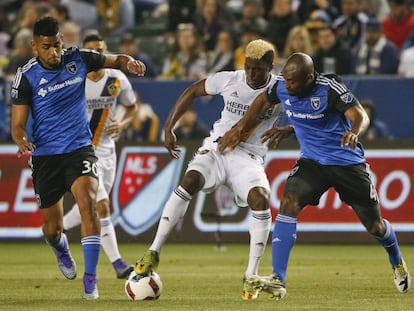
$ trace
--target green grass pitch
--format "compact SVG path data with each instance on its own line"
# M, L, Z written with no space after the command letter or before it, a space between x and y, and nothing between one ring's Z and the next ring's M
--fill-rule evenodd
M163 292L159 300L133 302L128 300L123 289L124 281L116 279L115 274L105 254L101 252L98 274L100 297L99 301L85 301L81 299L82 287L83 261L80 244L72 242L71 249L78 265L78 279L71 281L64 279L57 267L55 258L50 248L40 241L27 243L0 243L0 310L151 310L185 311L264 310L365 310L369 311L378 310L406 311L414 310L414 288L408 294L400 294L394 286L392 272L385 251L378 245L307 245L297 244L292 251L287 278L287 296L281 301L270 300L266 294L262 294L258 301L241 301L242 279L247 263L248 246L240 244L227 244L227 251L218 251L213 244L166 244L163 249L158 272L162 279L164 286ZM148 246L143 244L120 244L120 250L124 258L132 263L141 256ZM401 248L408 266L414 273L414 245L403 245ZM271 254L269 245L262 261L259 273L268 275L271 271Z

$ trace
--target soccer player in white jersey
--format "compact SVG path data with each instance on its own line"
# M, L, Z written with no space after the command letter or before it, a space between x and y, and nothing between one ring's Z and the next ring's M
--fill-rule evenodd
M269 183L263 167L263 158L267 150L267 146L261 142L260 137L266 130L272 127L281 112L273 108L265 112L257 122L256 128L245 136L245 141L236 148L235 152L220 154L217 148L217 141L241 119L256 96L264 92L275 83L275 76L270 73L273 67L274 49L271 44L263 40L254 40L246 48L245 70L221 72L216 73L195 83L185 90L176 103L165 125L165 146L169 151L172 157L179 158L180 152L176 137L173 131L174 126L184 112L190 108L197 97L220 94L224 101L224 107L221 113L221 118L215 122L209 136L204 141L194 158L188 165L185 175L180 184L173 192L167 202L162 214L154 241L142 258L135 265L135 272L144 276L158 266L161 249L171 231L184 215L192 198L200 191L211 192L221 185L226 184L233 191L238 205L242 207L248 206L251 210L251 220L249 228L250 238L250 249L248 265L244 276L244 280L258 273L258 267L267 242L271 223L271 214L268 203L269 197ZM243 300L257 299L259 290L251 289L245 281L242 296Z
M86 102L91 131L93 136L92 140L98 160L99 182L96 205L101 225L101 244L108 258L111 262L118 278L126 278L134 267L125 263L120 254L117 243L116 234L111 220L109 194L113 185L115 175L116 163L115 140L120 134L131 122L136 112L136 97L131 84L124 73L115 69L100 69L88 73L85 86L86 92ZM93 34L86 37L83 42L83 48L94 50L100 53L107 53L106 42L98 35ZM64 229L68 230L80 224L81 220L79 209L76 203L63 219ZM125 112L120 122L116 118L116 111L120 104L124 107Z

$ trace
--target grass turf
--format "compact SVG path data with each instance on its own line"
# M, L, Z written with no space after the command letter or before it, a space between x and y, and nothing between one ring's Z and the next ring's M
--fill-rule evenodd
M57 267L55 258L50 248L41 242L28 243L0 243L0 310L159 310L177 311L272 310L382 310L405 311L414 310L414 290L406 294L400 294L394 286L392 273L385 251L378 245L305 245L297 244L292 251L288 271L287 296L281 301L270 300L266 294L262 294L258 301L241 301L242 279L247 263L248 245L233 244L227 245L227 251L218 251L213 244L196 245L168 244L164 246L158 271L165 287L159 300L133 302L128 300L123 288L124 281L117 279L105 254L101 252L98 274L100 297L99 301L85 301L81 300L82 290L83 259L80 245L72 242L71 249L78 265L78 279L71 281L64 279ZM132 263L141 256L148 246L141 244L120 244L120 250L124 258ZM401 248L408 266L414 271L414 245L403 245ZM271 254L269 245L263 258L259 273L264 275L271 273Z

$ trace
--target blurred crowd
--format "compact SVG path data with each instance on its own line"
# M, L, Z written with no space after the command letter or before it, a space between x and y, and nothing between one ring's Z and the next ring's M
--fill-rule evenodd
M244 69L244 48L253 39L263 38L273 43L277 52L274 62L274 72L278 74L287 57L294 52L304 52L312 56L318 72L345 75L398 75L404 77L414 77L414 16L412 0L169 0L28 0L24 1L2 0L0 4L0 78L12 79L18 67L23 65L33 56L31 47L32 27L35 21L43 15L53 15L60 23L65 47L80 46L84 36L93 33L102 34L111 52L128 54L144 62L147 66L146 79L164 80L183 79L195 80L222 70ZM131 140L154 140L154 130L147 124L159 124L147 104L143 104L141 124L136 120L134 127L128 132ZM146 139L139 133L134 133L134 129L146 128Z
M191 0L116 0L63 0L23 1L3 0L0 5L0 75L13 75L18 67L32 57L30 42L33 23L39 17L46 14L52 15L60 21L65 46L79 45L85 35L93 31L98 32L106 39L112 52L126 53L143 61L147 66L147 79L197 79L218 71L244 68L244 47L252 40L259 38L266 39L273 43L278 53L275 62L275 73L279 71L287 57L294 52L305 52L314 58L317 71L325 73L368 75L390 74L410 77L414 75L414 15L411 0Z

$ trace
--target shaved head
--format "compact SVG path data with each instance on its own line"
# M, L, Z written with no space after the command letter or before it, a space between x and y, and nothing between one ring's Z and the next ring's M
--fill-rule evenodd
M302 77L304 79L310 74L314 74L314 66L312 58L308 55L304 53L294 53L287 59L286 64L283 71L290 72L288 73L292 73L294 72L296 77L298 78Z
M293 53L287 60L285 65L282 70L282 74L285 80L285 86L287 90L290 95L302 97L312 89L314 82L315 77L314 70L314 64L312 59L309 55L302 53Z

